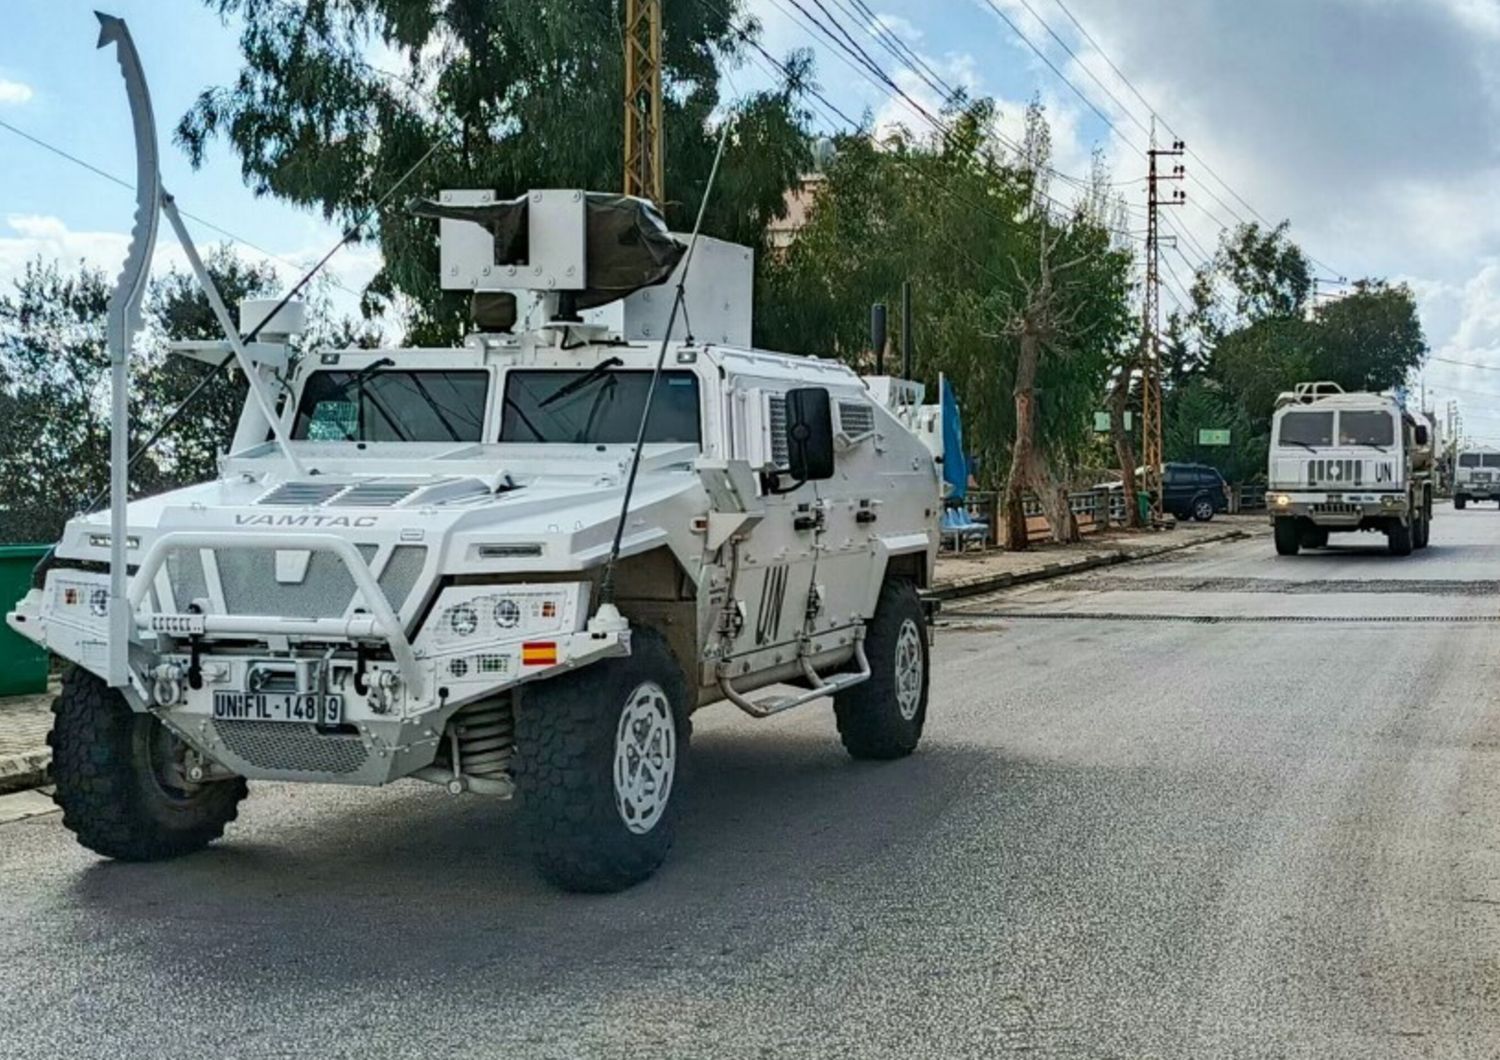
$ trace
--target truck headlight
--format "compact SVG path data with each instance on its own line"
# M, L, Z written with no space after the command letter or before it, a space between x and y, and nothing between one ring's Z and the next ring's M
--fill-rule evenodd
M502 629L510 629L515 627L521 619L521 612L520 605L513 599L506 597L499 600L495 605L493 615L496 626Z
M478 629L478 616L474 609L466 604L453 608L449 613L448 619L449 625L453 632L462 637L471 636Z
M1387 507L1394 507L1398 506L1404 502L1404 498L1399 495L1389 494L1382 496L1381 504Z
M1284 508L1290 506L1291 502L1290 496L1285 494L1276 494L1273 499L1274 505L1279 508Z

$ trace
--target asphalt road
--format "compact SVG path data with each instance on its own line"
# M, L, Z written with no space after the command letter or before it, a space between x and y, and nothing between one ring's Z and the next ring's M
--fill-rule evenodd
M0 825L0 1057L943 1057L1004 1055L1158 1057L1500 1057L1500 511L1439 512L1428 552L1391 559L1377 545L1278 559L1264 536L973 601L939 637L929 735L913 759L879 766L846 761L824 708L757 723L719 706L697 716L693 802L672 860L655 879L624 895L579 899L547 891L520 854L510 807L412 785L371 792L261 785L225 842L203 855L154 867L107 864L74 846L55 813Z

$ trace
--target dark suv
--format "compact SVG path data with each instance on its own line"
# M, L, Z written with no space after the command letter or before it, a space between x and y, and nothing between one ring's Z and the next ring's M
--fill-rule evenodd
M1202 522L1210 521L1215 513L1228 511L1229 489L1222 475L1215 468L1200 464L1168 462L1163 465L1163 508L1181 520L1192 519Z

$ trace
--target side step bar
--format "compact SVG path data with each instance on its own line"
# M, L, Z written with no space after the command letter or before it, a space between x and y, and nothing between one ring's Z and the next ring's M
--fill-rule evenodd
M855 658L859 666L858 672L838 675L828 680L817 674L804 654L800 660L802 671L810 687L793 695L775 695L756 701L750 700L734 689L727 674L720 674L719 686L725 697L742 711L756 718L764 718L805 704L821 697L832 695L867 681L873 674L863 646L863 635L855 639Z

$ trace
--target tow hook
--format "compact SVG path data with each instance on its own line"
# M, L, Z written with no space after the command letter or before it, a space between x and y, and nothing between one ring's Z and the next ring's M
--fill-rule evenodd
M158 706L167 707L177 704L181 700L184 669L177 663L161 663L151 671L153 679L153 699Z

